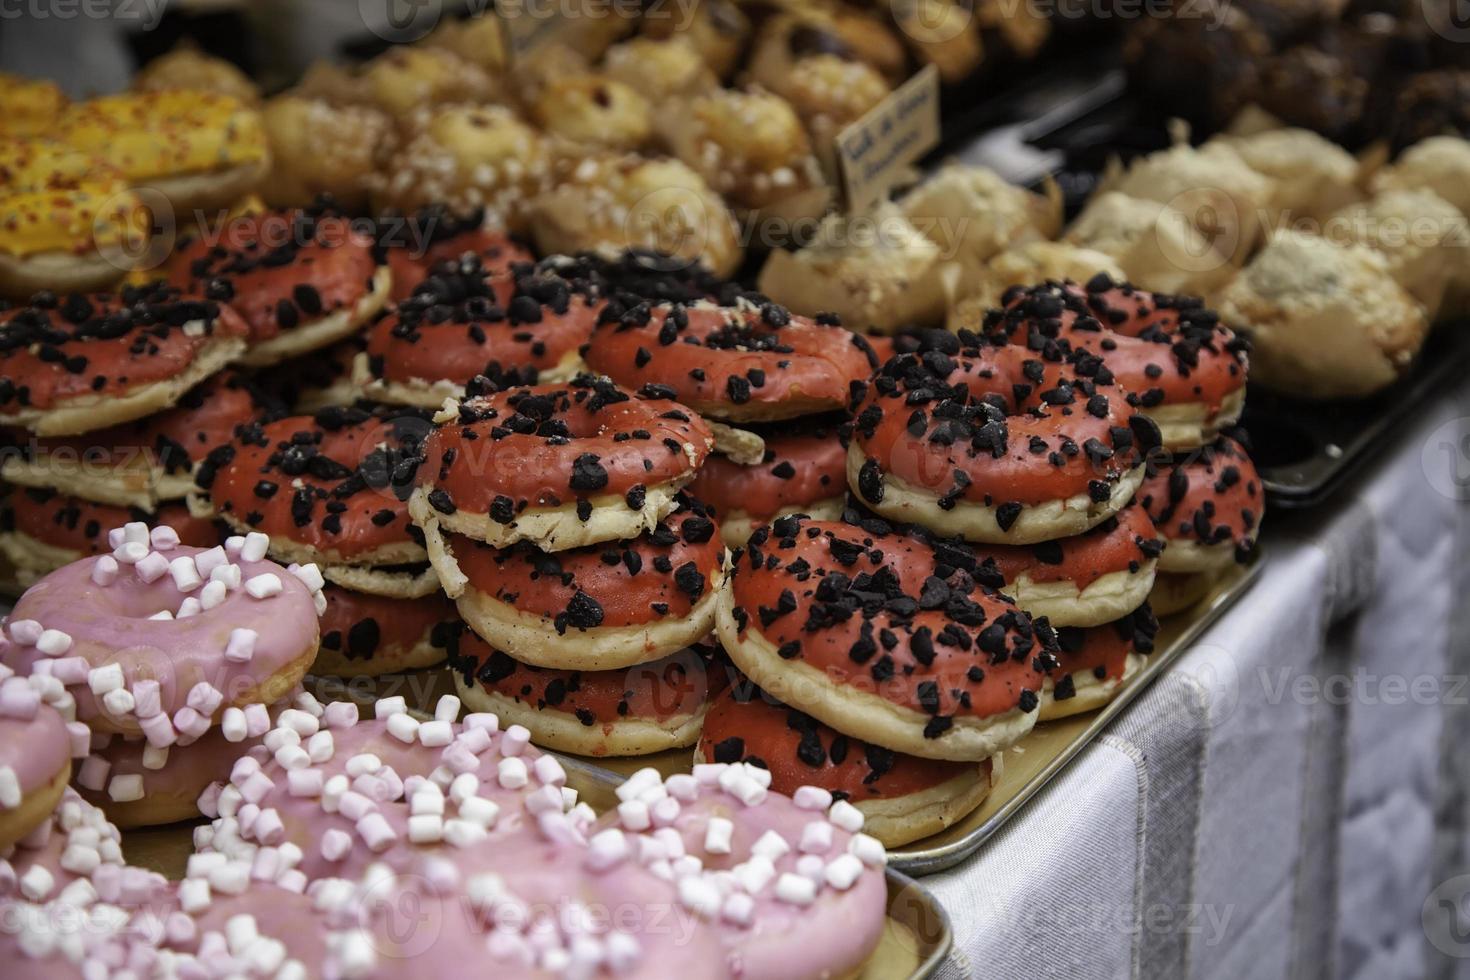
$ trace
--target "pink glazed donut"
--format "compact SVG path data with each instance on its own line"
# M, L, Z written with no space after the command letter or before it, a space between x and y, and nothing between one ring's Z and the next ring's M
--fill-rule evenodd
M59 687L11 676L0 682L0 850L28 836L47 820L56 807L70 778L72 755L85 755L89 734L84 725L67 722L55 705L69 700Z
M714 924L723 942L729 973L745 980L813 980L856 975L881 939L886 916L885 849L877 839L860 832L864 818L856 807L817 787L803 786L792 798L768 792L770 771L746 763L694 765L693 773L663 777L653 768L638 771L616 790L622 804L601 818L602 830L590 840L592 854L629 850L652 871L673 876L681 905L703 920Z
M76 700L76 716L96 731L146 737L152 745L165 746L197 740L229 709L278 701L297 685L317 653L322 579L314 565L286 568L264 559L270 541L263 533L231 538L224 546L204 549L180 545L172 529L133 523L111 533L112 554L84 558L47 575L23 594L7 621L0 662L20 675L45 674L59 679Z

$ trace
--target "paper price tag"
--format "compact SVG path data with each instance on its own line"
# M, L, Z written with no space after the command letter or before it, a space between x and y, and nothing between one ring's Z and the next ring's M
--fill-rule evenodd
M839 132L836 138L838 168L848 213L859 214L868 210L905 176L908 167L940 142L939 73L933 64L925 67L862 117Z

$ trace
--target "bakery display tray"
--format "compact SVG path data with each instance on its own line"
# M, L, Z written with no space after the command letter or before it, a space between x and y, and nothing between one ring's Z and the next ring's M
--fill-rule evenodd
M1265 560L1261 549L1249 565L1232 566L1232 570L1192 607L1162 619L1155 649L1142 671L1124 685L1110 703L1098 711L1042 723L1002 756L1001 771L994 789L979 808L937 835L888 850L891 867L909 874L925 875L949 868L969 857L1114 719L1154 679L1195 642L1205 629L1249 589ZM344 679L308 677L306 685L318 698L334 700L350 699L367 708L379 697L403 696L412 711L426 718L440 695L454 693L453 677L441 667L371 678ZM693 748L681 748L643 757L595 758L558 753L580 793L606 793L638 769L653 767L664 775L690 771L695 757Z
M856 980L890 980L906 977L910 980L926 980L935 974L951 948L953 935L949 918L940 904L921 885L892 867L887 872L888 905L886 926L877 948L862 969L852 975ZM125 831L122 844L128 862L160 873L173 880L182 879L192 847L193 823ZM617 801L612 792L617 782L605 778L589 778L568 772L581 797L596 809L604 809Z

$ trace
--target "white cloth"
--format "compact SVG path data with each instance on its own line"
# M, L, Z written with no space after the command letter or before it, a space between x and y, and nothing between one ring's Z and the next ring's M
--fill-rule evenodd
M950 912L957 950L945 966L945 977L1412 977L1430 975L1470 977L1470 877L1467 806L1470 777L1470 688L1457 679L1470 667L1470 563L1462 558L1470 548L1470 468L1470 397L1462 391L1443 396L1356 480L1316 513L1266 515L1266 567L1254 588L1063 773L969 862L923 880ZM1457 933L1423 918L1426 904L1443 911L1442 894L1463 907Z

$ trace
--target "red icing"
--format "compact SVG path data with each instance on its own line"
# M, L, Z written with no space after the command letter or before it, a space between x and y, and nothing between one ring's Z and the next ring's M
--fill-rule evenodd
M187 370L205 346L222 337L243 336L247 329L232 307L182 296L178 291L156 284L115 293L70 297L53 308L30 306L0 311L5 344L0 345L0 413L24 407L47 410L71 399L124 394L136 388L176 378ZM203 321L204 329L192 335L182 328L190 321Z
M578 593L595 601L602 609L601 627L639 626L667 618L678 619L688 615L697 601L709 593L710 583L718 571L724 549L714 522L688 509L680 509L662 522L671 534L645 535L635 540L595 545L548 554L524 543L500 550L458 535L451 537L454 554L471 587L523 612L553 619L565 612ZM681 573L701 589L695 595L679 586L681 570L692 563L699 576Z
M1140 507L1128 506L1098 526L1083 534L1039 545L1025 546L997 545L976 547L976 555L982 559L991 558L1007 583L1013 582L1024 574L1034 582L1070 581L1081 591L1106 574L1135 571L1138 564L1156 556L1156 548L1140 542L1157 542L1158 536L1152 523Z
M317 219L302 212L273 212L236 218L208 235L185 244L171 259L168 268L170 282L209 295L223 295L247 322L252 342L270 340L286 329L316 321L340 309L352 307L369 291L376 268L370 237L353 228L346 219L327 216ZM287 324L281 322L283 310L289 310Z
M355 410L330 410L314 416L292 416L246 431L234 443L235 454L230 462L218 468L208 489L216 509L253 529L350 560L381 548L411 541L407 508L386 480L404 454L412 456L427 424L420 415L409 412L388 420ZM299 497L311 500L307 521L300 525L292 503ZM361 478L373 474L382 481L375 486ZM274 485L273 493L261 484Z
M446 492L455 507L476 513L488 513L497 495L510 498L518 512L527 506L552 507L590 496L623 495L636 486L655 487L691 474L709 453L713 437L704 421L676 402L632 396L608 384L598 389L568 385L540 385L518 388L468 401L462 407L461 420L438 427L424 442L426 461L420 469L420 482ZM595 456L607 483L584 490L573 489L574 461L588 454ZM515 432L507 428L531 417L518 409L534 414L537 431ZM539 434L565 425L566 438Z
M128 508L94 503L48 490L14 488L5 501L6 525L44 544L77 552L82 556L112 553L113 549L107 539L108 532L132 521L144 520L151 526L166 525L178 532L184 545L205 548L219 544L222 539L221 530L213 521L192 516L183 502L163 504L154 515L141 514Z
M1255 467L1244 449L1230 437L1222 437L1213 444L1180 457L1175 464L1162 466L1148 477L1138 493L1139 504L1153 519L1160 533L1168 538L1201 541L1208 544L1231 540L1240 547L1253 540L1264 508L1263 493Z
M819 432L772 436L765 439L766 453L764 461L756 466L744 466L719 455L712 455L700 469L689 489L694 496L714 507L718 515L726 515L737 510L756 520L768 519L784 507L801 507L844 495L846 491L845 461L846 450L834 429Z
M417 645L440 623L458 623L458 617L453 604L446 596L437 592L426 597L406 599L382 597L345 589L329 584L323 590L328 605L320 620L321 648L340 653L348 660L368 660L377 655L390 656L402 655Z
M847 523L777 520L769 538L759 529L734 572L734 603L746 616L741 635L753 630L778 649L791 643L794 656L835 684L849 686L907 708L938 716L989 717L1019 706L1023 691L1039 691L1047 658L1032 633L1030 618L1001 596L982 589L960 573L950 577L950 600L961 597L980 625L964 625L953 619L949 606L921 610L918 601L937 561L933 549L917 540L892 534L879 538ZM841 586L830 593L832 599L817 600L816 591L830 573L839 573L853 583L854 595ZM869 619L861 611L843 617L828 606L854 600L880 602ZM933 655L928 663L914 653L916 636L929 639ZM969 648L940 641L946 627L963 636ZM891 601L915 610L910 616L888 610ZM789 592L795 607L781 614L783 590ZM921 688L931 684L933 700L926 707ZM882 630L892 631L893 649L884 647ZM851 654L867 645L868 653L859 663ZM901 596L889 595L885 583L896 583ZM859 576L877 576L858 588ZM775 567L767 566L767 555L777 558ZM834 540L839 542L840 556L832 551Z
M508 272L512 264L535 261L531 253L501 233L477 228L434 241L425 248L417 241L408 241L405 246L387 249L387 261L393 276L392 300L396 303L408 299L437 263L456 260L468 253L477 255L488 272L499 274Z
M803 317L776 313L777 327L759 312L702 306L686 308L687 326L659 337L671 308L655 308L645 325L630 326L623 320L610 320L599 327L584 357L590 367L633 389L649 382L671 387L675 397L699 411L720 417L759 407L765 417L781 417L781 406L798 398L803 401L791 415L812 413L811 401L822 403L815 411L844 409L851 382L867 377L876 365L876 358L870 361L867 340L839 326L822 325ZM748 400L732 396L731 378L738 389L748 385Z
M772 774L770 790L791 796L800 786L811 785L841 793L854 802L895 798L929 789L964 774L977 772L976 764L926 759L875 747L842 734L800 712L771 702L756 692L746 700L739 699L733 687L714 701L704 721L699 750L704 761L716 762L716 746L725 742L727 752L739 742L741 762L758 757ZM987 779L991 763L989 758L979 765Z

